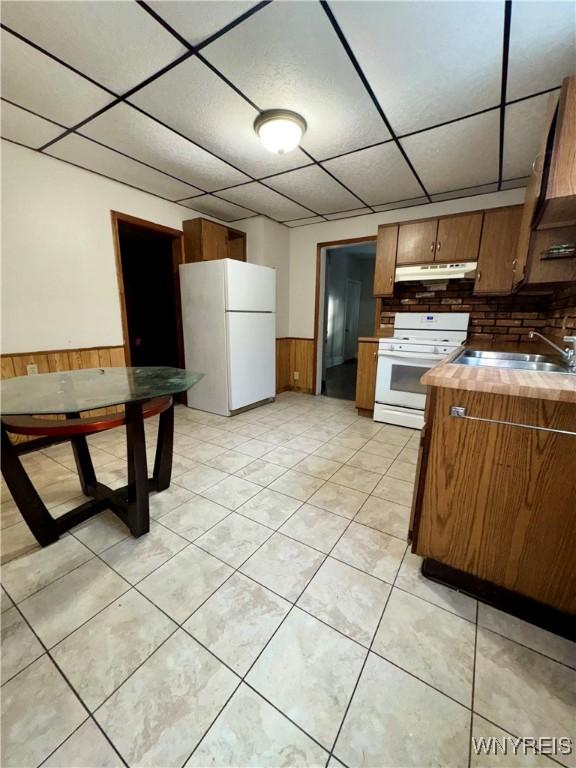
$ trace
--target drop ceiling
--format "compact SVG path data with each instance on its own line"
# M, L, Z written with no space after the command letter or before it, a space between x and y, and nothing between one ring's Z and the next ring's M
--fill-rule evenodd
M261 214L293 227L525 185L538 145L550 94L556 94L564 76L572 74L576 57L574 3L524 0L480 2L393 1L273 2L152 0L148 2L85 0L5 0L2 4L2 138L209 215L231 222ZM251 126L260 110L286 108L302 114L309 125L299 149L283 156L271 155L260 143Z

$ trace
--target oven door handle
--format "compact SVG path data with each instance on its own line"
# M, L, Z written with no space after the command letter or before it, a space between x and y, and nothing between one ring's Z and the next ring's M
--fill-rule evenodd
M412 361L416 362L429 361L440 361L445 358L448 354L436 353L420 353L388 351L378 351L378 357L386 357L398 362L405 361L407 362Z

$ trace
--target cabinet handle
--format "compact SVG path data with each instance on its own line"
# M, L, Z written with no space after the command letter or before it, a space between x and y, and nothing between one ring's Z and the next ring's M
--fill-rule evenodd
M389 285L393 285L394 279L392 276L389 279Z
M538 162L541 157L541 153L539 153L535 158L532 164L531 172L533 174L537 173L536 168Z
M435 243L434 240L431 244L430 248L431 252L433 252L435 248Z
M377 352L374 352L373 355L374 358L377 358Z
M438 241L437 244L436 249L438 252L441 248L441 241Z
M482 273L481 271L477 271L476 282L479 283L481 281Z
M524 424L502 420L485 418L486 417L468 416L466 407L458 406L450 406L449 416L458 418L481 422L497 424L527 429L571 436L576 437L576 431L565 430L543 427L535 425Z

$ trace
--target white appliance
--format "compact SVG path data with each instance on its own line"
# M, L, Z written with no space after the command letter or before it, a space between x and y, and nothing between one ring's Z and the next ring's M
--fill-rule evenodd
M461 263L447 263L445 264L437 263L421 265L411 265L397 268L395 272L395 282L414 281L444 281L454 279L474 278L476 273L477 262L463 262Z
M422 429L424 422L424 409L426 397L426 386L420 383L422 375L452 352L466 340L470 313L396 313L393 338L381 338L379 342L374 415L376 421Z
M235 411L275 397L276 274L274 269L231 259L222 259L210 261L179 265L185 359L186 367L204 374L204 378L188 392L188 407L228 416Z

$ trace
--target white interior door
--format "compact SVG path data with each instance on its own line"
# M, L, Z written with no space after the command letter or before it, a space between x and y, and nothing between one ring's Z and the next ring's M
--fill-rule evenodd
M361 293L361 284L359 281L347 279L346 290L346 295L344 341L344 360L349 360L357 357L358 328Z
M275 397L275 313L227 312L229 387L229 409L235 410L271 397Z

